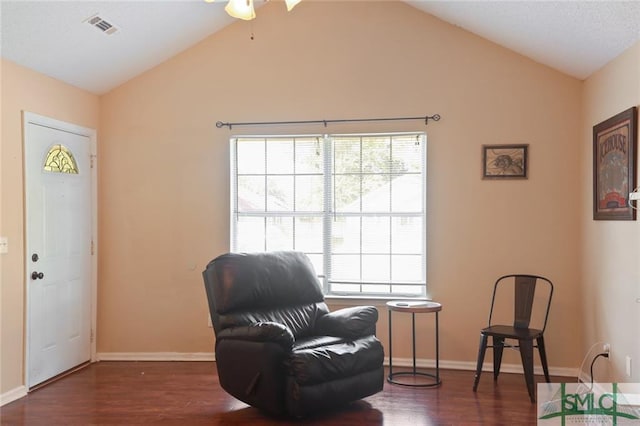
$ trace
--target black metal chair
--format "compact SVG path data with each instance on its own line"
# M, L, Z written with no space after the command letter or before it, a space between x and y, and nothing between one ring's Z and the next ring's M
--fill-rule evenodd
M536 402L534 383L533 348L537 346L546 382L550 381L543 334L546 327L553 291L553 285L550 280L541 276L533 275L513 274L500 277L495 283L493 293L488 326L481 330L480 342L473 391L476 393L480 378L485 354L487 347L493 348L493 368L494 380L498 380L504 347L519 348L527 389L532 403ZM511 344L505 343L505 339L516 340L517 344ZM487 345L489 337L492 337L492 345Z

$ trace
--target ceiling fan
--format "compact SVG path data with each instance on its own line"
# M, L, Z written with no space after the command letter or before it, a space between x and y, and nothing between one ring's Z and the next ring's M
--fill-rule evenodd
M241 19L246 20L253 20L256 16L254 6L254 0L228 0L225 10L230 16ZM287 11L291 11L301 0L285 0ZM217 0L205 0L206 2L211 3Z

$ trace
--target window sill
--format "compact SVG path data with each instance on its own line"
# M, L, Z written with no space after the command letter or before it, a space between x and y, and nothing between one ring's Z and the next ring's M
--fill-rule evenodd
M426 301L431 301L431 299L426 297L405 297L399 296L395 297L387 296L382 297L364 296L349 296L327 295L325 297L325 303L336 306L348 306L371 305L378 307L385 307L388 301L397 300Z

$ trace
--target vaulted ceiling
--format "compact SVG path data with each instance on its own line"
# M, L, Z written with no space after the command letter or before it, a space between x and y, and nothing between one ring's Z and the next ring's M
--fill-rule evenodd
M137 75L155 66L235 21L224 12L224 1L209 3L199 0L115 1L55 1L1 0L1 57L97 94L105 93ZM640 40L640 2L636 1L406 1L420 13L428 13L574 77L584 79ZM106 31L97 30L96 25L104 28L114 25ZM304 7L304 2L296 7Z

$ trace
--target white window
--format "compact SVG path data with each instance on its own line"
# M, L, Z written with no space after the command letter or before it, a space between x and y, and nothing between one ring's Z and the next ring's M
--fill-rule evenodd
M413 296L422 297L426 295L426 139L425 133L398 133L392 134L324 135L249 137L233 138L231 144L231 250L237 252L288 250L302 251L310 257L321 281L326 295L385 297Z

